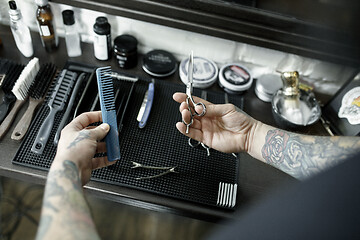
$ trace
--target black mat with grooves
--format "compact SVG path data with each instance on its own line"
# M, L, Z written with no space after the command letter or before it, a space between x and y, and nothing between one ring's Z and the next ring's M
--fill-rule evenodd
M175 124L182 120L178 109L180 105L172 100L173 93L178 91L185 92L185 86L160 80L155 80L155 96L149 120L145 128L139 129L136 118L148 86L146 81L137 81L124 121L124 126L120 136L120 146L122 159L112 166L94 171L92 176L92 180L139 189L171 197L213 206L217 206L217 202L219 182L235 184L238 178L238 160L230 154L221 153L211 149L211 155L208 157L205 149L200 146L194 149L188 145L188 139L177 131ZM59 113L56 117L54 127L50 136L51 141L46 145L43 155L34 154L30 150L37 133L48 112L48 108L43 104L31 126L32 131L27 134L14 158L13 163L44 170L48 170L54 157L56 148L53 144L53 140L57 127L60 122L63 113ZM177 166L176 171L179 173L171 173L161 177L147 180L136 180L137 177L149 176L162 172L157 170L131 169L132 161L153 166ZM208 100L215 103L224 103L224 93L208 92ZM127 93L132 83L114 80L115 90L120 87L120 94ZM242 109L242 97L229 95L229 101ZM202 91L196 88L194 95L200 96Z

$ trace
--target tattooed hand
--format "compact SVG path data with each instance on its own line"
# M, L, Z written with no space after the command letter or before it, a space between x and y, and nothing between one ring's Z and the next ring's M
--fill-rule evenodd
M105 137L109 130L109 124L102 124L97 127L88 127L89 124L101 121L101 111L95 112L83 113L71 122L62 130L58 145L57 152L52 168L54 168L60 163L67 160L74 162L79 170L79 174L82 184L86 184L89 180L93 169L104 167L113 164L106 160L107 157L94 158L95 153L106 152L106 147L105 142L98 142Z
M213 104L202 99L194 97L195 102L203 102L206 106L207 110L205 115L201 117L195 117L193 123L190 127L190 131L186 135L186 127L184 123L180 122L176 124L177 129L183 134L187 136L203 143L211 148L224 152L231 153L233 152L248 151L248 140L252 130L256 125L258 121L252 118L232 104ZM181 103L179 111L180 110L182 117L185 121L190 121L190 115L185 100L187 95L183 93L174 93L173 98L176 102ZM202 109L197 109L200 113Z

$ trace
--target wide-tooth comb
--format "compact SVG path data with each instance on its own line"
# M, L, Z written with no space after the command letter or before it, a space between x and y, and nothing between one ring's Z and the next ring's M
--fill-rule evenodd
M27 100L28 95L28 91L30 86L34 80L37 73L40 67L38 58L33 58L26 66L22 71L20 75L16 81L12 89L12 93L16 96L16 102L7 116L3 121L0 126L0 139L6 134L11 125L22 106Z
M23 65L14 63L10 61L8 61L3 68L4 73L3 78L1 84L1 86L4 92L3 102L0 106L0 124L3 121L11 108L12 104L16 101L16 96L12 93L12 89L15 83L22 71L24 67Z
M109 132L105 138L106 145L107 151L107 155L108 161L120 160L120 151L119 140L116 116L114 94L113 81L111 75L111 67L103 67L97 69L96 72L98 87L102 117L103 122L109 124L110 128Z
M77 73L69 71L68 72L65 68L61 73L58 79L57 83L47 104L50 110L48 115L42 124L38 132L35 140L31 149L31 151L37 154L42 154L48 141L51 131L53 127L56 113L63 110L66 101L70 93L74 83L77 76Z
M29 127L33 117L35 111L39 105L43 103L47 91L54 78L56 71L56 66L51 63L46 63L41 66L39 71L29 89L29 104L27 109L12 132L11 139L16 140L21 140L25 135Z

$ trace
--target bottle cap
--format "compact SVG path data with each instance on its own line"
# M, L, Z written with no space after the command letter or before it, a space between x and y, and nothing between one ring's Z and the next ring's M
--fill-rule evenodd
M114 39L114 51L116 52L123 53L127 54L126 53L137 51L137 46L138 42L136 38L130 35L126 34L118 36Z
M175 57L169 52L162 50L154 50L149 52L144 56L143 61L143 70L147 73L153 76L158 77L164 77L169 76L175 72L176 71L177 63Z
M93 27L94 32L101 35L105 35L110 34L111 28L110 24L108 23L108 19L106 17L102 16L98 17L97 16L95 23Z
M48 4L48 0L35 0L36 5L43 7L41 6L46 6Z
M66 25L73 25L75 22L74 16L74 12L71 10L64 10L63 12L62 10L63 23Z
M9 11L9 17L10 17L12 21L16 21L22 18L22 16L20 10L21 9L18 9L15 1L11 1L7 2L9 3L10 10Z
M203 89L209 87L214 83L216 82L218 74L218 68L216 64L212 61L208 59L200 57L194 56L194 60L193 81L193 86L198 88L202 88ZM181 61L179 68L179 72L180 78L184 84L187 84L188 80L187 75L188 77L188 70L189 58L186 58Z
M17 10L17 6L15 1L9 1L8 4L9 2L9 6L11 10Z

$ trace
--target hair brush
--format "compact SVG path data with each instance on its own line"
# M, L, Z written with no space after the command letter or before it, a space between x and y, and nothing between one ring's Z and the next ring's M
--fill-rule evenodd
M3 121L0 126L0 139L5 135L10 127L16 116L18 112L27 100L28 96L28 91L40 67L38 58L33 58L26 66L21 73L19 77L16 81L11 92L15 95L16 99L15 103L11 110L7 116Z
M29 89L29 104L27 109L13 131L11 137L14 140L21 140L25 135L29 127L36 109L39 105L43 103L45 96L50 85L53 81L56 71L56 66L51 63L47 63L42 65L39 71Z
M69 71L68 72L65 68L61 73L58 79L54 89L47 103L47 105L50 111L46 118L42 124L38 132L35 140L31 149L31 151L37 154L42 154L44 150L50 136L55 120L56 113L63 110L65 106L65 102L66 102L73 86L75 80L77 76L77 73Z
M12 93L12 89L15 83L22 71L24 67L23 65L14 63L14 62L9 61L5 61L1 68L2 77L1 86L4 92L3 101L0 106L0 123L2 123L12 106L16 99L15 95Z

